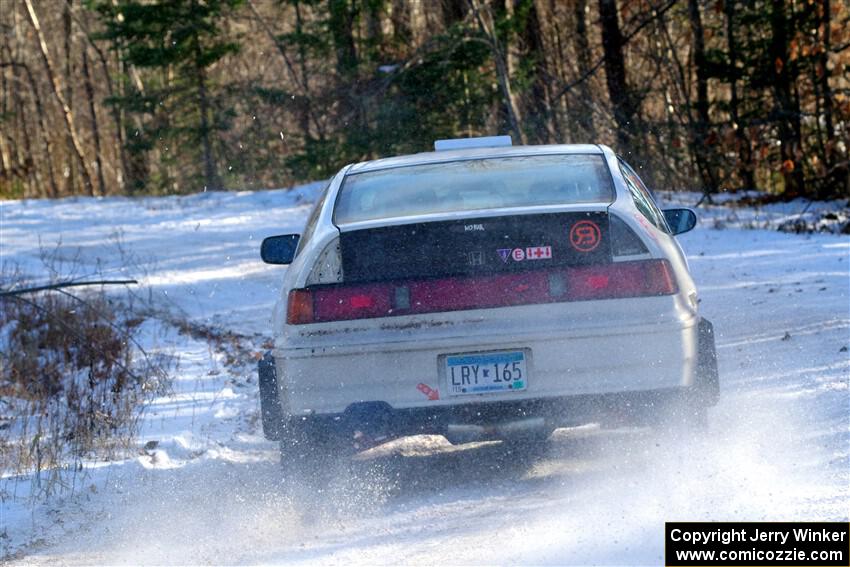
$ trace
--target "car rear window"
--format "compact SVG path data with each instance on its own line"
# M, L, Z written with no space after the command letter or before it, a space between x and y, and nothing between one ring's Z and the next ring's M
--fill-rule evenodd
M340 224L386 218L411 217L425 214L527 206L610 202L614 200L613 182L602 155L546 155L491 158L406 166L350 175L345 178L335 206L334 222Z

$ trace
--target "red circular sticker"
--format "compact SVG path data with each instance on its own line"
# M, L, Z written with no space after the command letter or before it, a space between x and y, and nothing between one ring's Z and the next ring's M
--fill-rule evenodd
M589 252L595 249L599 244L601 237L601 232L597 224L588 220L583 220L574 224L570 230L569 236L571 245L577 250L581 252Z

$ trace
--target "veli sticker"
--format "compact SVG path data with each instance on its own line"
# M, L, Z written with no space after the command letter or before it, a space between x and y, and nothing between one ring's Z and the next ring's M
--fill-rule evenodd
M527 260L544 260L552 258L552 251L551 246L539 246L537 247L528 247L525 251L525 255Z
M516 262L535 260L544 260L552 258L552 246L536 246L532 247L509 249L498 249L497 251L503 262L507 263L509 258Z
M593 250L598 246L601 239L601 232L597 224L589 220L583 220L574 224L571 228L569 234L570 242L573 248L581 252L589 252Z

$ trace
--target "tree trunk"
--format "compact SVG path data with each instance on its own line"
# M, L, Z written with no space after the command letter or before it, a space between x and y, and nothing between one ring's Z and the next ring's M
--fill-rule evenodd
M303 93L303 100L300 109L299 116L299 120L304 140L307 141L311 139L310 124L311 108L312 104L309 89L309 76L307 68L307 57L306 48L303 41L299 41L298 46L298 62ZM300 1L296 0L295 4L296 24L296 34L300 37L303 33L303 17L301 11ZM298 81L293 70L293 77Z
M300 128L305 141L312 138L310 127L311 120L320 137L322 137L323 128L313 109L312 97L309 88L309 79L306 48L303 41L298 42L298 62L299 68L297 72L286 50L284 44L277 38L274 32L250 0L247 5L253 13L257 21L274 45L283 60L285 68L294 84L298 87L301 94L296 111ZM295 32L300 37L303 31L303 21L300 1L295 0L294 7L296 17Z
M587 18L587 0L575 0L573 4L573 12L575 29L573 36L573 48L576 54L577 75L581 76L588 72L591 66L591 51L588 39ZM575 120L584 131L587 141L592 141L596 139L596 133L593 120L592 104L593 98L588 81L582 81L578 86L579 98L583 107L582 111L575 113Z
M80 166L86 189L90 196L94 194L92 176L85 161L83 148L75 129L73 114L64 97L49 54L42 30L31 0L24 0L29 16L31 24L36 34L41 54L53 91L54 95L63 111L64 118L68 133L71 137L73 148Z
M818 69L815 80L818 84L818 89L823 100L821 107L826 138L824 153L824 160L827 171L827 177L822 198L844 195L850 194L850 170L846 161L842 161L839 156L839 150L834 125L834 109L833 94L829 82L828 58L831 50L831 0L821 0L819 7L821 11L821 25L823 29L822 44L817 63Z
M353 155L348 159L361 160L372 156L372 147L366 120L366 111L364 97L361 97L361 85L359 79L359 58L354 36L356 21L356 13L349 0L329 0L329 13L330 31L336 59L336 97L341 104L337 120L346 124L345 133L347 150Z
M822 48L819 54L818 59L819 74L818 75L819 84L823 100L822 109L825 127L825 131L827 140L827 149L826 153L827 163L831 165L831 153L829 148L835 144L835 136L833 114L833 106L832 91L829 82L828 58L831 47L831 32L830 28L831 20L831 5L830 0L821 0L820 6L821 12L821 24L823 28Z
M381 50L384 44L383 37L383 2L373 0L365 2L365 8L366 30L370 51L373 57L377 56L381 57Z
M4 119L0 120L4 126L0 131L0 188L5 178L10 184L16 178L20 179L22 184L22 196L26 198L30 197L34 186L42 189L38 169L33 167L32 150L29 135L29 125L26 121L27 114L20 96L26 89L20 87L24 83L17 77L15 66L10 63L0 63L0 92L2 92L2 105L0 112ZM11 51L7 44L3 46L11 59ZM31 178L35 172L37 183L33 184ZM22 143L17 143L17 135L21 137ZM5 71L8 66L9 72Z
M330 24L336 58L337 73L346 80L353 79L356 75L358 64L358 57L354 37L355 13L348 0L329 0Z
M18 160L27 178L27 184L24 190L24 197L26 198L34 196L39 197L45 196L45 188L41 172L35 164L34 155L34 150L30 135L30 130L29 126L26 122L26 112L24 102L19 96L14 96L14 103L20 115L19 122L19 128L23 141L23 147L18 150ZM30 181L30 173L35 179L35 185ZM37 189L37 193L33 193L33 187Z
M741 123L739 111L739 102L737 86L738 75L737 64L737 52L738 48L735 36L736 14L736 0L727 0L724 4L726 23L727 55L729 59L728 79L730 87L730 115L736 140L737 162L737 172L744 190L756 190L756 184L753 170L751 146L746 131L745 125Z
M802 195L804 191L802 164L800 158L802 150L801 117L799 102L793 95L793 85L796 80L796 72L792 73L792 64L788 53L789 37L785 12L785 0L771 0L771 38L769 50L775 100L775 118L778 124L781 160L781 169L785 183L785 191L789 196Z
M53 168L53 154L50 133L52 130L47 126L45 111L38 87L28 66L22 63L11 62L10 65L17 69L21 69L26 76L29 87L32 94L42 142L42 148L44 152L44 163L48 173L49 187L48 192L39 186L40 196L45 194L50 197L55 198L59 196L59 190ZM24 128L27 128L27 124L23 123ZM36 172L38 168L36 164ZM36 175L39 182L38 175Z
M195 44L195 66L198 108L199 112L199 131L202 150L202 157L204 173L205 188L211 190L217 190L221 188L217 173L212 147L210 121L210 106L206 75L201 56L200 46L196 37Z
M636 129L633 98L627 84L623 50L624 40L619 26L616 0L599 0L599 7L602 36L604 63L608 93L615 121L618 150L623 153L638 149L632 145L632 131Z
M708 83L703 24L698 0L688 0L688 15L693 36L694 60L694 71L696 78L697 95L696 108L696 119L693 129L692 142L697 165L703 184L702 190L705 195L709 195L717 189L718 183L715 167L715 161L712 156L713 152L709 145L709 129L710 125L708 87Z
M116 153L120 163L117 169L116 181L117 185L116 189L120 193L124 193L129 175L129 163L124 132L119 105L112 104L110 108L110 114L115 131L116 145ZM72 9L71 15L86 40L85 44L93 50L96 55L102 71L105 86L107 90L107 94L110 99L115 96L115 91L107 57L105 53L92 38L92 34L85 24L85 20L78 17ZM72 5L72 0L66 0L70 11Z
M11 178L14 166L11 153L7 139L7 133L12 129L8 127L4 127L2 132L0 132L0 180L5 177ZM9 93L11 89L9 88L5 70L0 71L0 93L2 93L2 105L0 105L0 116L4 117L1 119L4 124L8 122L8 118L10 115L10 100Z
M132 126L127 117L127 113L122 105L112 105L118 115L116 119L123 132L124 146L127 150L127 167L126 171L127 177L126 187L131 195L143 190L146 186L150 177L150 157L148 151L139 149L134 140L138 132L143 130L143 125L137 115L134 115L134 122ZM122 50L119 46L115 51L115 63L119 76L133 76L133 67L124 61ZM117 81L118 97L125 98L130 88L129 81ZM143 94L143 89L138 93Z
M103 165L101 153L101 141L96 109L94 89L92 84L88 61L88 49L84 46L82 53L82 67L85 83L85 88L88 101L94 143L96 171L99 187L99 191L100 195L106 195L106 186L103 173Z
M115 135L117 144L117 151L120 162L120 172L117 178L119 190L123 193L126 188L130 187L130 182L131 175L123 122L121 109L116 105L111 105L111 116L115 131ZM110 98L114 97L114 90L112 78L109 70L108 61L102 51L95 49L100 62L105 83L107 87L107 93Z
M444 27L448 28L455 23L464 19L466 12L466 8L464 0L439 0L442 14Z
M522 118L518 106L517 100L512 87L504 51L501 46L490 10L486 7L486 15L478 0L470 0L472 9L480 30L487 38L494 60L499 87L502 93L504 107L507 115L508 125L515 140L519 141L523 145L527 143L525 134L521 127Z
M68 0L62 14L63 33L64 61L65 100L69 108L73 113L73 100L72 67L71 63L72 59L72 36L71 3L74 0ZM74 157L75 152L73 142L70 135L65 135L68 159L67 166L68 174L66 178L65 189L65 193L70 195L75 193L75 173L76 165Z
M411 23L411 6L404 0L392 0L390 16L393 32L394 39L403 44L407 44L412 40Z
M522 113L526 118L528 129L533 135L534 141L540 143L552 143L556 141L552 108L549 87L551 82L547 80L547 74L548 61L546 55L546 47L543 40L542 24L536 2L531 0L525 14L525 21L520 30L520 37L523 48L523 56L533 64L531 88L526 105ZM522 0L513 0L519 3ZM514 13L518 12L515 6Z

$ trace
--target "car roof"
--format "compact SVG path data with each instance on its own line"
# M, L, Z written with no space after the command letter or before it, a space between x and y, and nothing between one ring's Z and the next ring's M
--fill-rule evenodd
M531 145L477 148L428 152L398 156L357 163L351 166L346 173L353 174L407 166L501 157L513 157L537 155L572 154L587 154L604 155L603 146L591 144L560 144L556 145Z

